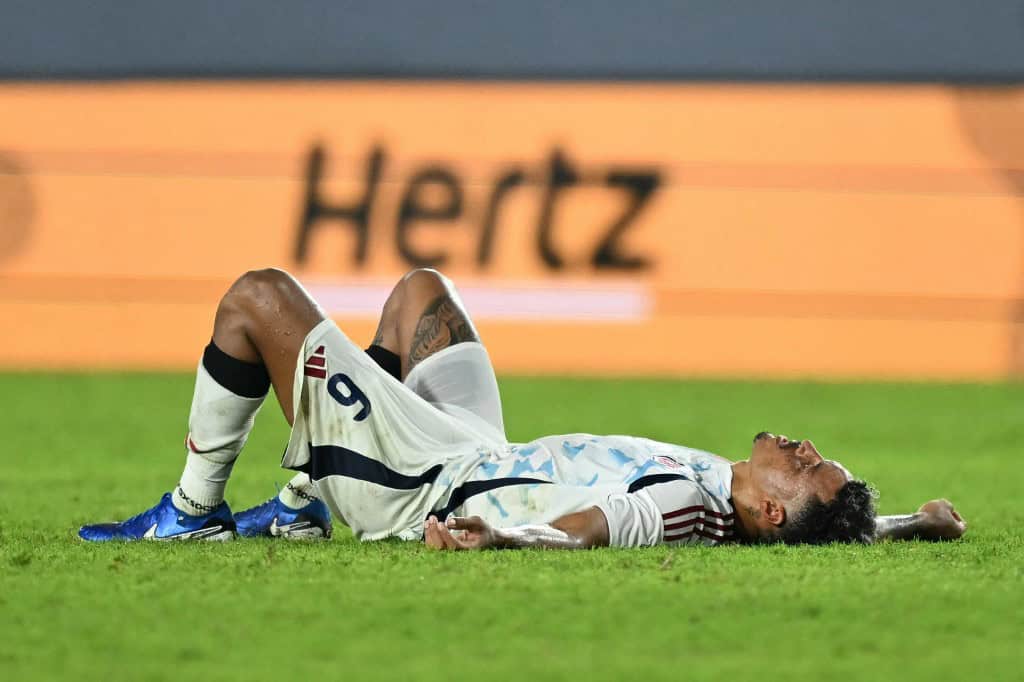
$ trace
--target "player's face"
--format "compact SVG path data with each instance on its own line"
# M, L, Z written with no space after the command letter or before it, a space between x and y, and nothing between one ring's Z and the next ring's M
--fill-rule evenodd
M830 501L844 484L853 478L847 469L837 462L823 458L810 440L791 440L782 434L777 436L767 432L761 432L755 436L750 460L750 470L753 480L766 492L786 500L802 499L813 492L824 502Z

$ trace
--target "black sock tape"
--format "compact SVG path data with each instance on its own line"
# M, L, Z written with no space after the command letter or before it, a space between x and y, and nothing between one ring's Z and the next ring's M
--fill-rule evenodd
M378 345L371 345L365 351L368 356L372 359L385 371L401 382L401 360L399 356L383 347Z
M258 398L266 395L270 386L270 379L265 366L261 363L250 363L239 360L225 353L211 341L204 351L202 362L203 366L215 381L228 390L240 396L250 398Z

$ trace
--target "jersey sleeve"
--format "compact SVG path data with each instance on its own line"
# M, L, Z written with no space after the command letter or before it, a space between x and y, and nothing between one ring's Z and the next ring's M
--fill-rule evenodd
M609 545L623 547L653 546L659 544L718 544L732 539L733 515L724 513L698 484L687 480L677 480L652 485L632 493L613 493L597 505L605 515L609 529Z

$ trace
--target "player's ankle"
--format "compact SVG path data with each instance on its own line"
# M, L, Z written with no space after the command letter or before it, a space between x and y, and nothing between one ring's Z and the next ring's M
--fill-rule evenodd
M278 493L279 500L287 507L293 510L300 510L308 506L319 499L314 493L311 485L305 486L294 485L291 481Z
M191 495L187 494L180 483L174 490L171 496L171 502L173 507L184 514L191 516L204 516L215 511L223 500L219 500L203 498L194 491Z

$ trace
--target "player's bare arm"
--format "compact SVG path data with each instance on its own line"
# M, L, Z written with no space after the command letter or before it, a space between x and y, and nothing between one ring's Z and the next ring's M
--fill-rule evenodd
M451 517L443 523L433 516L429 517L425 530L424 541L430 547L441 550L498 549L536 548L549 549L586 549L609 546L609 531L606 517L600 509L593 507L583 511L566 515L548 524L529 525L507 528L494 528L479 517Z
M967 523L948 500L939 499L924 503L915 514L882 516L877 517L875 536L877 540L927 540L934 541L959 539L966 531Z
M607 546L609 538L606 518L598 508L592 509L562 517L549 525L543 524L506 528L494 528L478 517L452 517L442 524L432 515L426 524L424 540L428 547L440 550L503 549L526 548L561 549L584 549ZM915 514L880 516L876 518L875 540L926 540L937 541L958 539L966 530L967 525L948 500L934 500L925 504Z

